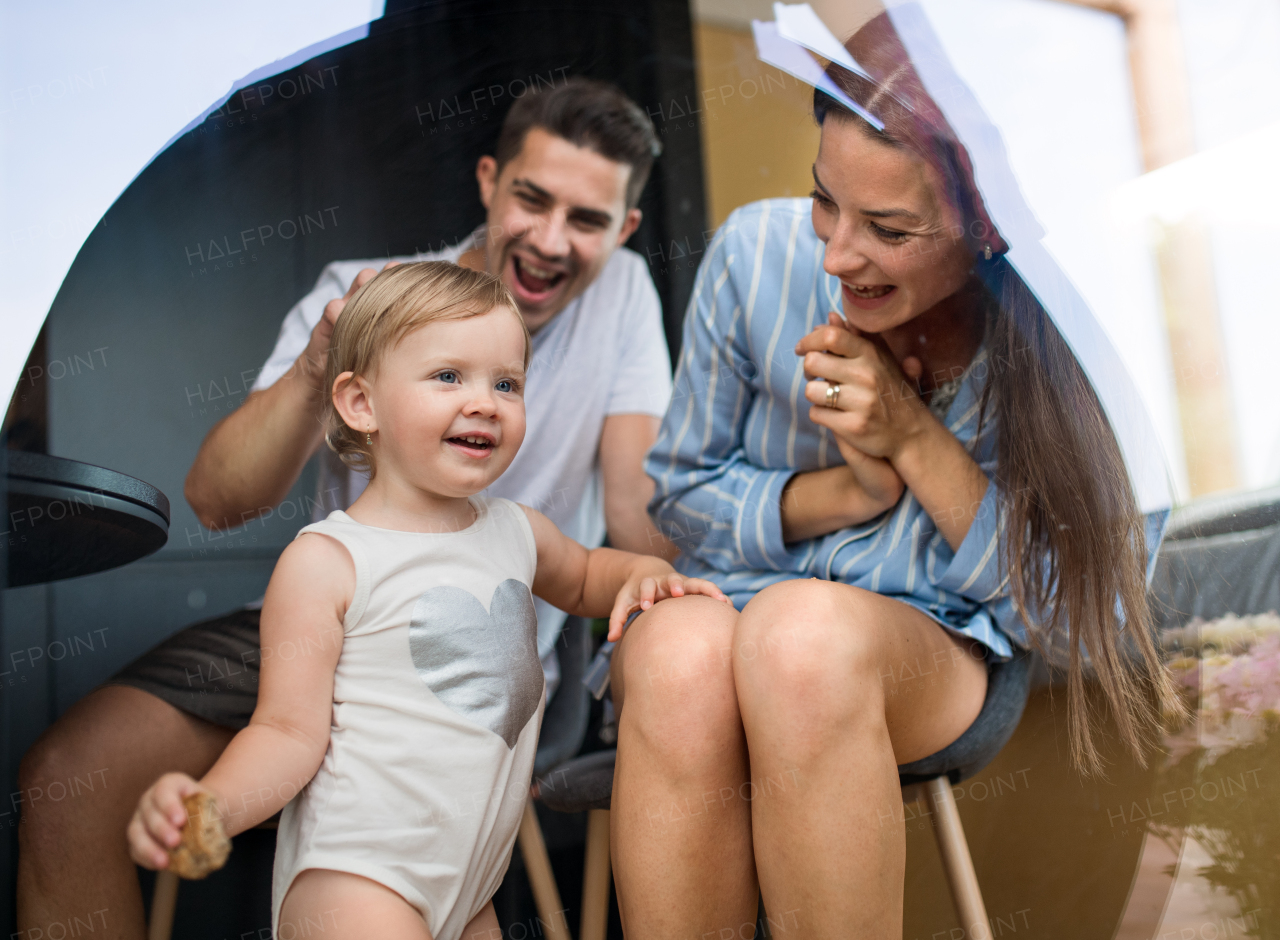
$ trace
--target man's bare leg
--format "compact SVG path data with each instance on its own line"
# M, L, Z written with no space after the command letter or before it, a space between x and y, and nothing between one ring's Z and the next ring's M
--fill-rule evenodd
M612 801L612 855L621 916L627 935L643 938L721 936L725 927L749 936L756 918L758 892L751 844L750 807L745 787L750 772L734 689L730 646L737 614L726 605L702 596L665 600L634 621L616 650L611 673L615 707L619 707L619 743Z
M24 757L18 773L22 796L17 883L17 924L20 932L40 930L48 937L50 925L76 917L103 925L108 940L140 940L145 934L145 916L136 870L127 853L124 830L142 792L164 771L182 771L199 778L211 767L236 732L187 714L152 695L132 687L111 685L96 690L74 705L40 737Z

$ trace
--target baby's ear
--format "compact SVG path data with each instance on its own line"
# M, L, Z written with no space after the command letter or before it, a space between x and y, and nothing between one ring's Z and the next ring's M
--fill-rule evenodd
M363 433L377 431L377 423L373 411L370 385L364 378L349 371L340 374L335 380L332 391L332 399L335 409L346 424L353 429Z

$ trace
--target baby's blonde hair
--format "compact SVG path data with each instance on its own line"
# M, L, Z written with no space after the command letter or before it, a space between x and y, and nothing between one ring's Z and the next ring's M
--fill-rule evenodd
M499 278L447 262L431 261L402 264L383 271L361 288L345 306L335 325L327 358L324 421L328 446L350 467L374 474L376 467L365 433L347 426L333 403L334 385L340 375L347 372L370 378L383 356L412 331L428 323L440 320L465 319L482 315L498 307L508 307L519 322L524 336L524 365L527 369L531 353L531 337L512 295Z

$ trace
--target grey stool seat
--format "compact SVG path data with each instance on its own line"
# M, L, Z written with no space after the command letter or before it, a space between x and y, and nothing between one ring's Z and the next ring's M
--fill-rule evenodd
M583 683L583 677L592 654L591 621L581 617L569 616L555 645L561 675L559 685L545 709L534 764L534 775L541 775L577 754L585 739L590 716L590 695Z
M1029 654L1019 650L1011 660L991 664L989 669L988 686L982 710L968 729L954 742L932 755L898 767L901 785L921 783L940 776L947 776L953 784L976 775L992 761L1008 742L1019 724L1029 695L1031 672Z
M611 748L582 756L562 764L551 773L538 777L539 800L548 807L559 812L570 813L588 810L610 810L616 751Z
M906 803L926 797L934 815L940 852L957 911L974 940L989 940L989 923L951 788L953 784L977 774L992 761L1013 735L1021 718L1029 694L1031 673L1029 656L1020 650L1011 660L990 664L987 690L982 710L968 729L953 743L932 755L897 768ZM603 940L610 882L608 832L616 753L615 748L578 757L537 778L538 799L551 809L563 812L590 811L589 836L585 866L591 893L584 882L584 924L580 940ZM586 911L588 903L594 912L589 929Z

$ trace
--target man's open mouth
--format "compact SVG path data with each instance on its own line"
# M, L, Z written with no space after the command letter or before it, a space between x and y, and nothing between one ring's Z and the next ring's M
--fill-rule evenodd
M531 295L541 295L549 292L556 287L567 277L566 273L542 267L517 255L513 255L515 276L521 287Z

